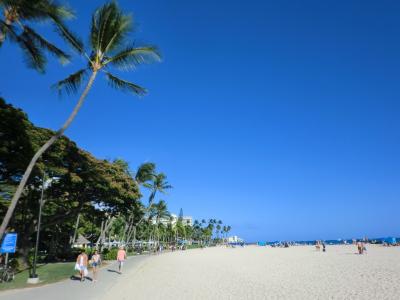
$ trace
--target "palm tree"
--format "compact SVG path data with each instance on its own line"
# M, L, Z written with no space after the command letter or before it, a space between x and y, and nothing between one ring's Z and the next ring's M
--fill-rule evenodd
M68 34L72 36L71 32L67 29L63 22L66 19L72 18L74 14L68 7L51 0L0 0L0 8L3 12L3 19L0 18L0 47L6 39L18 45L24 52L28 66L38 71L43 73L47 62L44 53L46 51L58 58L63 64L69 60L70 56L50 42L37 32L29 25L33 22L40 22L51 21L58 32L63 37Z
M154 217L156 218L156 222L158 225L161 221L162 220L168 220L166 219L170 217L170 214L167 208L167 205L165 201L164 200L160 200L159 202L153 205L154 209Z
M0 241L3 235L18 201L36 162L47 149L64 133L76 116L85 100L95 80L100 71L106 76L110 85L116 89L130 92L137 95L143 95L147 92L143 87L122 79L121 79L109 72L109 68L114 67L122 69L131 69L141 64L160 59L157 49L153 46L140 46L142 47L130 46L126 47L129 32L133 29L132 16L123 14L115 2L110 2L97 9L92 17L90 32L90 46L89 51L85 51L82 43L69 35L66 36L72 47L84 56L88 61L88 65L65 79L58 82L55 86L60 92L64 87L67 92L76 92L86 76L90 72L90 77L76 105L71 114L64 124L35 154L28 166L11 201L10 205L1 225L0 230Z
M227 232L228 234L231 230L231 226L228 225L227 228Z
M143 184L143 185L151 190L151 195L150 193L148 206L149 210L153 204L157 192L159 192L165 194L167 189L171 189L173 187L166 181L167 177L164 173L160 173L155 175L154 175L151 184L147 183Z
M154 178L155 174L155 169L156 167L154 163L149 163L144 163L139 166L136 172L134 177L136 182L139 186L142 185L147 182L152 180Z
M227 226L223 226L221 233L223 234L224 239L226 239Z
M164 200L160 200L158 203L153 205L153 216L151 217L155 218L156 224L157 233L158 239L158 243L160 238L159 231L159 227L160 223L162 226L161 220L165 220L170 217L170 214L167 208L166 202Z
M221 229L221 225L218 223L216 227L216 234L218 240L219 238L219 234Z

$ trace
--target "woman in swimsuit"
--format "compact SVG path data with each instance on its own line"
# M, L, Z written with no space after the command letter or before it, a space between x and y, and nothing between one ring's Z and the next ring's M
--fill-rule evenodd
M98 268L101 262L101 258L96 249L94 253L92 256L92 261L93 277L93 281L96 282L97 280L97 276Z
M77 258L76 262L76 266L75 268L79 271L80 277L81 282L85 280L85 278L87 275L88 256L86 254L84 249L83 249L80 254Z

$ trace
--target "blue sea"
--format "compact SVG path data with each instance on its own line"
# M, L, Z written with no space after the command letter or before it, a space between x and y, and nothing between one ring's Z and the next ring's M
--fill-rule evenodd
M255 244L257 244L261 246L268 245L274 245L287 243L291 244L304 245L314 245L316 241L314 240L309 240L307 241L260 241ZM382 237L380 238L369 238L368 241L372 243L381 244L385 242L386 243L392 244L396 243L400 241L400 237L394 238L396 237ZM335 239L337 240L322 240L328 245L352 244L354 239ZM364 239L360 238L359 239L355 239L355 240L359 241ZM247 244L251 244L253 243L249 243Z

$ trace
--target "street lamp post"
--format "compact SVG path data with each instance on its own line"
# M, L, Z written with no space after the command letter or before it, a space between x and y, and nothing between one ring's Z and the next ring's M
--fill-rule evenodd
M40 233L41 219L44 196L45 184L45 172L43 172L42 186L41 195L39 203L39 213L38 218L37 231L35 249L34 257L33 262L33 267L31 276L28 279L28 283L35 284L39 283L39 277L36 273L36 269L37 259L39 244Z

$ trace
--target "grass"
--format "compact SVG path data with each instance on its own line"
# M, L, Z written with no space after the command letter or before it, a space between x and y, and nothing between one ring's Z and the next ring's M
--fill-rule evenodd
M37 273L40 279L40 285L57 282L58 281L69 278L76 273L74 269L75 262L70 262L66 263L57 263L45 264L39 265L37 269ZM27 284L27 280L29 276L29 270L25 270L16 274L14 281L7 283L0 283L0 290L22 288L30 286L38 286L36 285L31 285Z

